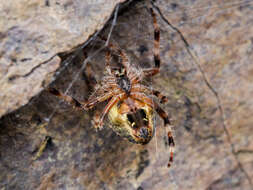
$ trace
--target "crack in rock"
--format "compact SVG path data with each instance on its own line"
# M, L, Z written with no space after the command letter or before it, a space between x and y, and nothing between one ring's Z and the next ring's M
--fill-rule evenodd
M39 68L43 65L47 64L48 63L55 58L56 55L57 57L57 54L53 56L49 59L45 61L40 63L31 69L28 73L21 75L13 75L8 78L11 82L12 81L22 77L23 78L28 77L30 75Z

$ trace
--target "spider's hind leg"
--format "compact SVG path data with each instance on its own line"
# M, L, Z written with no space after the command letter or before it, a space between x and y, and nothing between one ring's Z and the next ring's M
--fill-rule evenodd
M170 152L170 156L168 166L169 167L171 166L173 161L174 151L175 144L172 132L172 127L169 116L168 115L159 105L154 102L154 106L156 111L159 115L164 121L164 126L168 128L168 130L169 130L167 135L168 137L168 141Z

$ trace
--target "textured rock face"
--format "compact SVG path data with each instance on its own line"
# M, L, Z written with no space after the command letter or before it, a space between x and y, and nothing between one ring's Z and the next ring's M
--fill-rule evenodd
M175 132L176 150L174 164L169 170L166 166L168 161L169 152L165 138L167 130L162 127L162 121L157 117L157 133L151 142L144 146L132 144L118 136L107 127L97 133L90 123L94 110L84 112L76 110L46 92L42 92L27 105L13 113L5 116L0 122L0 187L6 189L136 189L140 190L185 189L216 189L241 189L248 190L252 189L253 168L252 117L253 110L251 96L253 87L252 82L252 74L253 66L251 62L253 54L252 36L253 32L253 6L248 1L228 2L220 6L218 1L175 1L157 0L154 8L157 14L158 23L161 29L161 73L148 83L154 88L162 91L169 98L169 102L162 107L172 116ZM120 14L111 36L112 41L118 43L122 49L126 50L133 64L143 67L152 66L153 32L152 20L146 8L148 2L143 1L133 4ZM77 79L70 89L68 94L80 100L85 100L91 92L82 74L77 75L83 63L83 55L79 54L59 76L52 85L64 92L78 75ZM97 39L83 50L91 58L89 63L94 71L97 79L101 78L104 66L105 51L101 51L94 54L101 45L101 40ZM42 154L36 159L39 147L47 136L52 137ZM179 33L171 28L168 21L180 31L187 43L183 41ZM106 36L111 25L108 25L101 35ZM188 52L196 55L196 63ZM230 134L229 139L224 126ZM49 124L44 122L51 118ZM102 104L98 109L104 108Z
M115 6L120 0L105 1L103 0L96 1L90 0L68 0L58 1L52 0L38 1L18 0L10 2L6 1L1 2L0 9L0 101L0 116L13 110L27 103L30 99L41 91L53 79L52 77L59 65L60 59L57 54L63 52L68 51L86 41L90 35L101 29L110 16Z

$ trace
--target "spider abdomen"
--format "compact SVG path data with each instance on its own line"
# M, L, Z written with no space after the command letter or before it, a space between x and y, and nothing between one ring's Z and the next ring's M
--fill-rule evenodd
M153 111L151 107L137 100L134 100L130 98L133 102L133 106L134 105L136 109L133 109L136 111L132 111L130 107L126 103L129 98L124 101L114 105L111 109L108 114L108 117L110 122L110 126L116 133L122 137L126 138L131 142L138 144L147 144L152 138L154 134L155 130L155 128L153 124Z

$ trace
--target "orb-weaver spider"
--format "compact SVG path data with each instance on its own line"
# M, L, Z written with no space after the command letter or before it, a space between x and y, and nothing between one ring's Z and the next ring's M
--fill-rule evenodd
M153 68L139 69L130 64L127 54L117 46L111 43L107 44L110 50L106 52L106 60L105 75L100 84L96 84L94 93L89 98L87 102L80 102L70 96L64 94L53 88L48 89L50 92L73 105L74 107L89 110L101 102L108 101L108 102L100 116L95 115L94 120L94 124L96 128L102 128L105 116L108 115L110 126L113 130L121 136L128 139L131 142L139 144L147 144L152 138L155 131L155 127L153 123L153 110L155 110L164 121L164 126L168 127L168 139L170 150L170 156L168 166L170 166L173 161L173 149L175 145L172 133L170 120L167 113L151 98L147 95L155 95L160 101L160 103L165 103L168 99L158 91L150 88L142 84L141 83L145 77L150 77L159 73L160 67L160 54L159 50L160 40L160 31L157 23L156 16L152 8L150 9L153 20L154 30L154 61L155 65ZM110 66L111 58L111 51L118 54L121 58L120 67L114 68Z

